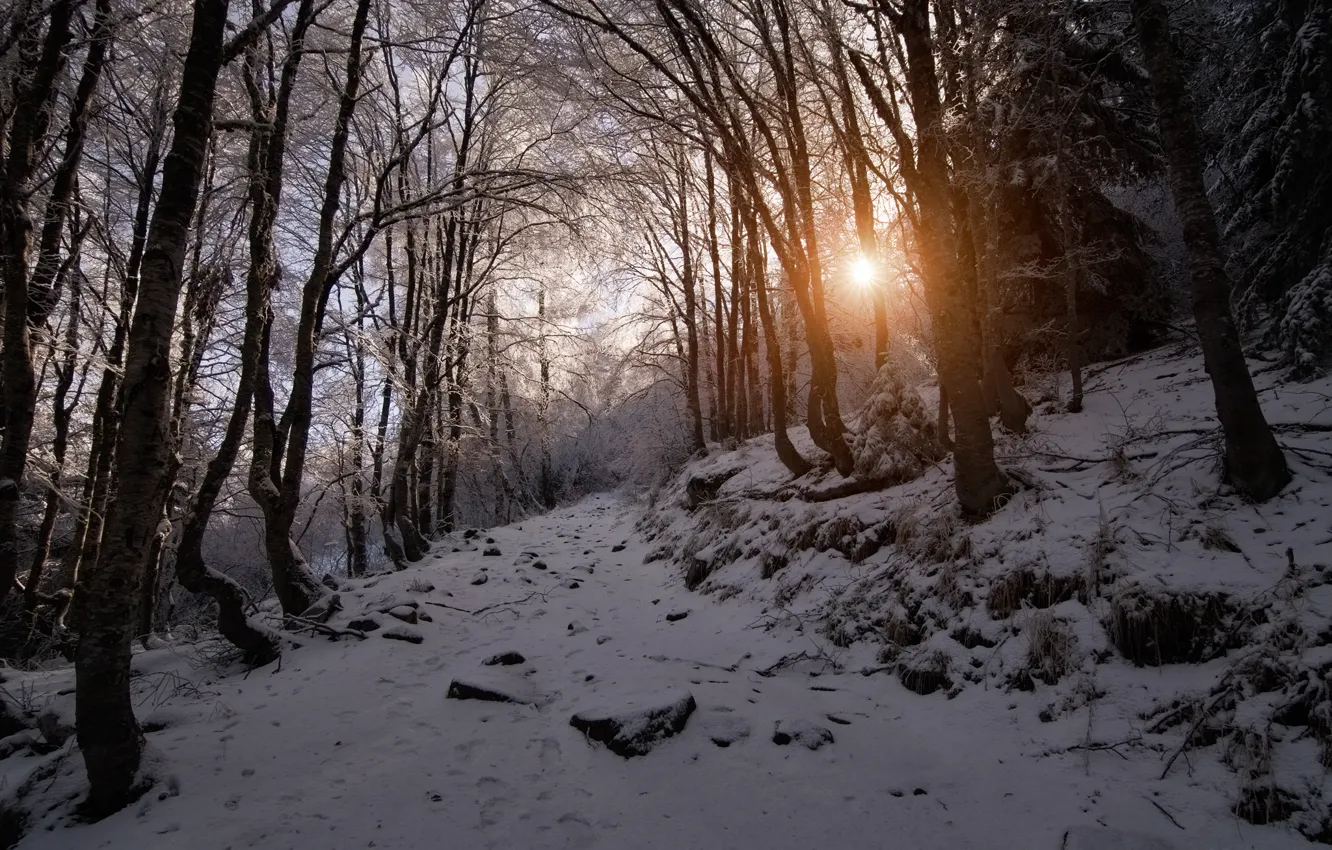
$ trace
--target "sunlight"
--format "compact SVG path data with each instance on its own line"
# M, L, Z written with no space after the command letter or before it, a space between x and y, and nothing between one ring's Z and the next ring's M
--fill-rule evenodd
M874 284L877 278L877 267L870 259L861 255L854 260L850 268L850 278L859 287L866 288Z

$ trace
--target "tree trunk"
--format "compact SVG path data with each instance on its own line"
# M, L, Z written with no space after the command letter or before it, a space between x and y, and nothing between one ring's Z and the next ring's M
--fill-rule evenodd
M37 399L37 387L32 356L29 265L34 227L30 210L33 179L45 139L70 38L73 7L71 0L58 0L50 8L45 38L38 40L36 23L27 27L32 36L21 36L18 45L20 69L7 142L8 148L0 181L0 271L4 284L3 363L0 367L4 394L4 430L0 445L0 603L6 598L19 570L18 508L21 499Z
M162 482L172 448L167 435L172 333L188 239L210 133L216 83L222 60L222 45L227 19L227 0L195 0L190 46L184 62L172 144L165 164L161 194L148 235L137 307L129 336L121 402L123 427L117 442L118 497L109 507L106 544L98 564L83 583L82 619L76 661L76 713L79 745L88 771L91 791L85 808L92 817L103 817L127 805L139 790L139 771L143 739L135 719L129 685L131 645L144 562L165 501Z
M1171 48L1168 14L1163 0L1131 0L1138 36L1149 73L1174 202L1189 255L1193 311L1225 441L1226 472L1238 491L1259 503L1274 497L1291 479L1290 471L1262 411L1245 359L1230 305L1230 283L1226 274L1215 215L1206 194L1202 147L1184 77Z
M934 60L927 0L908 0L898 23L907 52L907 81L919 134L914 193L919 204L918 235L927 300L933 317L941 387L946 391L956 432L954 443L955 489L964 514L984 515L994 510L1011 489L1006 477L995 463L990 425L982 394L980 365L974 355L974 316L950 237L953 226L950 198L945 129Z

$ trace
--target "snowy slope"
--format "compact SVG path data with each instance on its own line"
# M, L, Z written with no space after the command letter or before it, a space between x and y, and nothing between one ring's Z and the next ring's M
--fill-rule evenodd
M1140 478L1107 477L1105 463L1073 473L1040 472L1070 461L1026 457L1034 487L984 526L948 525L951 534L970 534L969 548L946 564L925 565L925 527L949 515L943 469L900 490L815 505L745 497L727 529L698 525L709 510L684 511L670 487L644 519L644 504L605 496L514 526L436 545L436 554L406 572L343 584L337 629L359 622L366 637L302 634L277 669L214 670L215 643L137 653L139 716L147 722L156 784L138 805L96 825L72 825L68 814L83 785L82 763L71 742L44 756L22 748L0 762L4 800L31 813L23 848L547 848L868 848L1074 850L1296 847L1307 843L1286 823L1255 827L1230 811L1242 781L1219 757L1220 743L1190 749L1160 778L1187 729L1145 730L1144 709L1210 688L1237 659L1138 668L1112 655L1099 619L1112 594L1139 580L1256 595L1282 580L1287 545L1302 566L1328 560L1328 475L1305 465L1291 494L1258 510L1216 501L1205 466L1149 481L1144 465L1165 460L1166 445L1132 463ZM1123 526L1105 599L1060 602L1049 611L1077 638L1073 670L1028 692L1012 687L1037 611L1029 603L1005 618L993 619L983 601L1002 569L1034 558L1082 572L1101 508ZM784 539L841 515L872 527L906 506L919 511L923 529L852 564L836 547L792 551L789 564L762 580L762 555L742 551L690 592L678 548L725 547L733 534ZM1100 436L1120 424L1119 404L1164 408L1162 390L1144 377L1170 371L1147 360L1100 376L1084 417L1041 416L1036 435L1005 452L1105 453ZM687 691L698 705L682 731L639 757L624 759L569 725L574 713L658 705ZM832 639L927 590L946 574L973 598L971 608L936 612L939 625L888 661L874 629ZM71 671L5 673L4 689L32 711L72 718ZM782 485L769 452L758 442L705 460L689 474L731 463L734 495ZM1206 510L1225 526L1244 554L1202 548L1190 538L1153 546L1145 515L1186 526ZM1274 773L1321 782L1314 740L1289 728ZM945 653L951 685L923 697L901 684L902 661ZM1313 421L1321 387L1283 389L1269 410L1274 421ZM1332 613L1325 587L1306 581L1282 603L1312 623ZM454 680L506 689L533 704L449 699ZM1167 520L1159 504L1137 512L1134 488L1160 491L1188 508ZM1197 409L1197 372L1159 380L1181 395L1179 410ZM961 646L952 627L964 620L995 645ZM485 666L484 661L509 650L525 657L522 664ZM1304 663L1324 648L1301 646L1288 660ZM1322 798L1320 787L1300 789L1305 800Z

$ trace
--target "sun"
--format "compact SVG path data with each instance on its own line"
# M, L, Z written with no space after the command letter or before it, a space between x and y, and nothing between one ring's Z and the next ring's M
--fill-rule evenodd
M862 256L856 256L850 267L850 278L858 286L865 288L871 286L877 278L877 267L869 258Z

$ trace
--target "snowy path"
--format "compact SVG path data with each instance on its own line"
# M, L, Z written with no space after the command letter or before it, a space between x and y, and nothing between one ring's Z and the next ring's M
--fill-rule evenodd
M343 594L349 612L396 594L414 594L433 621L418 624L422 644L381 639L329 641L310 637L275 670L208 682L199 696L139 711L167 727L148 735L181 793L152 798L100 825L31 833L23 846L37 848L394 848L516 848L717 848L938 848L1195 848L1295 846L1299 838L1235 823L1215 789L1155 783L1161 764L1153 755L1126 762L1110 751L1053 753L1027 694L1012 698L973 687L954 700L913 695L887 675L809 675L809 666L765 678L754 671L814 644L792 628L756 629L757 606L690 594L661 564L642 564L649 545L635 538L630 507L609 498L592 499L571 509L490 533L500 557L469 551L436 556L417 569L379 579L357 594ZM671 688L688 688L700 706L684 731L642 758L623 760L569 726L570 715L588 704ZM525 655L531 686L552 696L542 707L445 699L450 680L478 671L484 658L509 649ZM776 722L808 721L830 728L837 740L817 750L772 742ZM188 669L168 650L138 656L144 670ZM429 602L471 610L534 593L545 593L477 617ZM724 749L711 736L753 730ZM1114 844L1114 830L1133 830L1139 840ZM1108 720L1097 739L1121 735ZM549 568L537 570L523 552L535 553ZM669 623L666 614L686 610L689 616ZM470 584L482 566L489 580ZM1178 830L1156 804L1180 821Z

